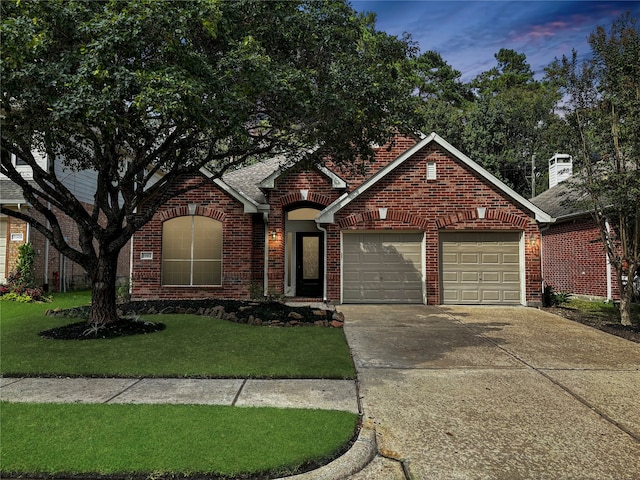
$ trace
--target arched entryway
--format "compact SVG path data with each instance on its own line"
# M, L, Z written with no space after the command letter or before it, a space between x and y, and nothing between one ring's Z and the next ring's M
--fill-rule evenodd
M319 298L323 296L324 278L324 233L318 229L315 219L321 210L315 205L304 204L295 206L285 212L285 295L290 296Z

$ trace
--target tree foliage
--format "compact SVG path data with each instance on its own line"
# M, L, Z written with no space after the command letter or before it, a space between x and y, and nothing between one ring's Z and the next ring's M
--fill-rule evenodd
M602 240L610 262L616 271L621 297L620 307L622 324L631 325L630 306L633 292L631 279L640 266L640 61L640 20L627 13L615 20L609 31L599 26L589 37L592 55L588 61L580 62L575 50L571 58L563 57L552 64L548 70L564 88L567 98L566 122L574 129L579 140L580 180L576 187L584 193L587 205L600 229Z
M338 164L370 156L372 143L384 143L394 131L408 129L406 112L413 112L408 60L413 53L410 43L377 31L372 17L359 15L343 1L304 0L283 2L215 1L159 2L150 0L20 1L0 3L2 46L0 73L2 77L2 147L27 163L33 170L33 183L24 180L4 154L0 171L23 188L25 198L39 215L32 215L2 207L2 213L26 220L66 256L86 269L94 285L91 319L95 323L115 320L115 272L117 256L132 234L148 221L184 175L194 173L205 165L216 175L261 156L285 152L298 157L313 150L315 162L329 156ZM63 184L61 171L94 171L97 177L93 206L88 208ZM79 248L66 242L55 209L74 220L79 228ZM35 151L47 156L49 168L40 168Z

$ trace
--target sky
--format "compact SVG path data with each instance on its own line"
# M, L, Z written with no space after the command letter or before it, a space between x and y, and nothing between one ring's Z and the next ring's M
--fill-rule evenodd
M586 38L598 26L603 26L608 30L613 20L628 10L634 15L640 14L640 1L603 1L599 0L581 1L518 1L496 0L492 1L378 0L353 0L350 5L359 12L373 12L377 14L376 28L399 37L406 31L417 44L421 52L432 50L438 51L447 63L462 73L461 79L466 82L482 72L496 66L495 54L502 48L511 49L524 54L537 79L544 77L544 67L563 55L571 56L572 48L582 57L590 56L591 51Z

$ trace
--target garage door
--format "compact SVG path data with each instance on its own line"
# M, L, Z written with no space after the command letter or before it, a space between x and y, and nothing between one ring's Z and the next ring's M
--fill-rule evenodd
M460 232L458 233L444 233L440 235L443 303L448 304L520 304L521 287L520 258L520 232L490 233Z
M422 265L423 233L343 233L343 266L342 270L343 302L348 303L424 303Z

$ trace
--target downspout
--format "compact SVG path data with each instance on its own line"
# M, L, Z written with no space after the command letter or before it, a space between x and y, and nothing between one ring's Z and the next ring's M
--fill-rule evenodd
M45 238L44 266L44 281L45 291L49 291L49 281L48 277L49 271L49 255L50 243L48 238ZM51 208L50 202L48 200L47 205L47 209L50 210ZM50 229L50 223L47 219L47 228Z
M551 226L551 224L547 224L543 227L539 228L540 238L540 258L541 274L542 302L544 307L545 289L545 283L544 266L543 243L543 233L547 231Z
M128 290L129 298L131 297L133 290L133 259L134 241L135 233L131 235L130 244L130 264L129 269Z
M323 269L323 302L325 303L328 301L327 296L327 254L328 250L327 243L327 230L319 224L316 224L317 228L324 233L323 250L323 258L324 262Z
M268 295L268 273L269 251L269 243L268 220L268 212L263 212L264 234L264 256L263 279L263 296L266 298Z

